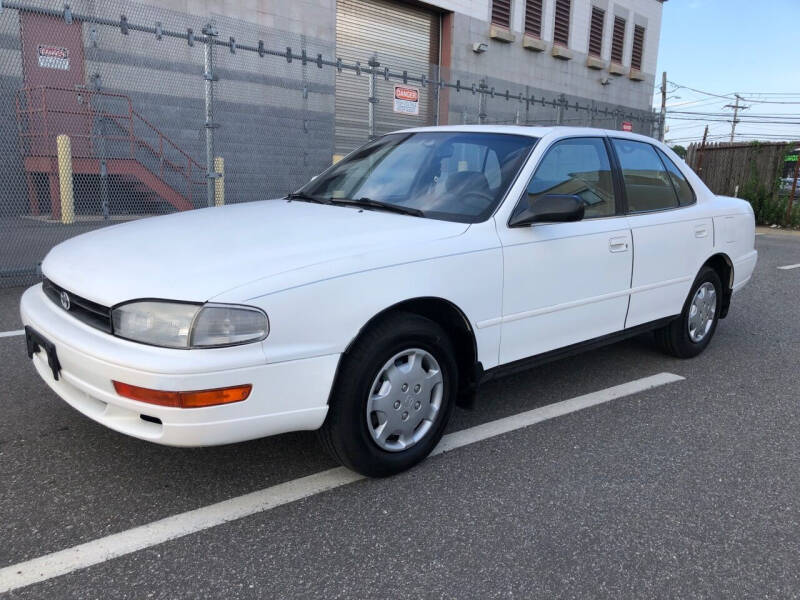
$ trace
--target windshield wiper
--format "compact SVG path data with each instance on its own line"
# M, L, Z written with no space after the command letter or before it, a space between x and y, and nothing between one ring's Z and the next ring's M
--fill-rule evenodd
M299 192L294 192L288 194L285 198L288 200L297 200L304 201L313 202L321 204L331 204L330 200L324 198L311 196L307 194Z
M424 217L425 213L420 209L383 202L364 197L358 199L340 198L335 198L331 197L330 202L336 204L354 206L360 206L402 214L420 217Z

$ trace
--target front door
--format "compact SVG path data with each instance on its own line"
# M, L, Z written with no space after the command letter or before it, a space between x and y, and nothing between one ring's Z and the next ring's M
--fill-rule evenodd
M548 149L537 168L516 211L545 194L577 194L585 202L585 219L579 222L542 224L513 228L504 223L496 223L503 247L504 275L502 327L499 363L503 364L615 332L623 329L628 306L633 254L630 231L614 186L607 146L603 137L584 137L559 140Z

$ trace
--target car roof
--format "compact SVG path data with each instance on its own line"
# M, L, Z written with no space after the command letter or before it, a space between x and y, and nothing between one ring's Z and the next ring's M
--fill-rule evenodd
M657 143L655 139L644 135L615 130L584 127L558 126L534 126L481 124L468 124L466 125L449 125L420 127L401 130L393 133L432 132L466 132L497 133L521 135L539 138L552 135L559 137L586 136L600 136L604 135L645 141L651 143Z

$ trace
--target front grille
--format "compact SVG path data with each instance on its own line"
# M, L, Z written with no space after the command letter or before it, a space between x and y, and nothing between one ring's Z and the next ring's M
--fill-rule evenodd
M81 297L59 286L48 279L44 279L43 286L43 290L48 297L57 305L63 309L64 307L61 300L62 293L67 293L69 300L67 312L79 320L94 328L110 333L112 332L111 316L111 312L109 308Z

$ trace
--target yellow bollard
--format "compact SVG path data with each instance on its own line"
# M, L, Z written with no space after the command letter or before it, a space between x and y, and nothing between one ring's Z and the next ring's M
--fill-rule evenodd
M73 177L71 149L71 144L69 136L62 134L57 136L57 157L59 181L60 193L61 215L61 223L68 224L74 223L74 210Z
M214 190L215 206L223 206L225 203L224 176L224 157L216 157L214 160L214 169L218 176L214 181Z

